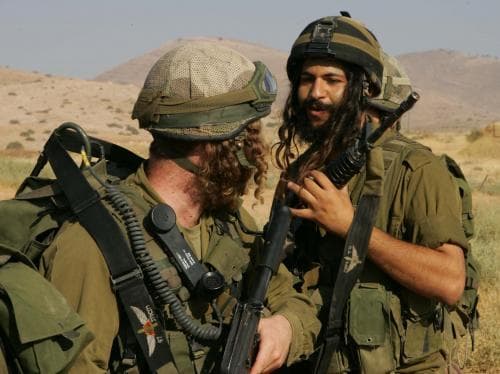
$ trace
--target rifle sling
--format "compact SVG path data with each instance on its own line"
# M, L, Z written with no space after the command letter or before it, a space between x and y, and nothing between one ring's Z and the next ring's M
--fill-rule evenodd
M151 371L153 372L173 359L160 320L156 314L155 307L144 282L142 273L132 254L128 244L115 220L102 202L98 193L90 185L82 173L65 150L57 136L54 132L44 147L44 151L73 212L80 223L94 239L105 258L111 277L112 286L122 305L140 347Z
M344 309L350 294L363 268L368 250L368 246L377 214L380 197L375 195L362 195L345 243L343 254L340 264L331 298L328 319L327 323L323 331L323 343L319 351L315 367L314 373L319 374L327 373L331 359L339 344L343 331L343 319Z

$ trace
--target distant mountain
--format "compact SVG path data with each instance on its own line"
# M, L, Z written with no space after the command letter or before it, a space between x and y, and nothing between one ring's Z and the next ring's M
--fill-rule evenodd
M159 48L143 55L132 59L109 70L98 75L94 80L103 81L110 81L118 83L134 84L141 87L149 70L156 61L164 54L171 49L188 40L205 40L214 41L233 49L243 54L253 61L261 61L265 63L275 76L280 89L278 95L277 102L280 106L285 102L288 91L288 80L286 76L285 67L287 57L287 53L278 50L247 42L221 38L212 38L199 37L195 38L181 38L168 42Z
M415 87L421 94L422 98L407 118L403 120L403 128L428 130L441 129L466 129L484 126L493 121L500 119L500 59L487 56L469 56L458 52L445 50L434 50L423 52L405 54L398 57L407 71ZM97 76L96 80L120 83L129 83L141 86L148 71L155 61L168 50L187 40L206 40L217 41L224 45L235 49L255 60L261 60L266 63L276 76L280 90L275 108L282 108L288 92L289 85L285 70L287 53L274 49L246 42L219 38L186 38L169 42L159 48L144 55L137 57Z
M500 59L488 56L469 56L456 51L442 50L434 50L423 52L405 54L398 57L411 79L415 88L421 93L422 99L411 113L411 125L417 128L462 128L483 127L492 121L500 119Z

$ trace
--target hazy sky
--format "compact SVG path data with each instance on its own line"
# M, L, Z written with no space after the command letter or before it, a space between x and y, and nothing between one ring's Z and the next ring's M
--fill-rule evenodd
M128 0L0 0L0 65L26 70L85 78L90 78L121 63L158 47L170 40L186 36L217 36L248 41L287 51L300 31L312 20L328 15L337 15L340 10L349 10L353 17L360 19L376 34L383 47L390 53L397 54L441 48L457 50L470 54L484 54L500 57L500 0L308 0L304 1L288 0L279 1L265 0L242 1L234 0L178 0L174 1Z

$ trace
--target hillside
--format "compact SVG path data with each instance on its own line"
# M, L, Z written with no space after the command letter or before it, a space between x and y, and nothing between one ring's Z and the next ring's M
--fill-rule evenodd
M83 125L92 134L103 137L114 137L132 147L144 151L147 134L137 131L137 123L130 118L131 109L147 72L153 63L166 51L181 43L183 39L169 42L155 50L124 63L100 75L93 81L61 77L0 67L0 151L10 143L19 142L27 149L39 149L52 129L64 121L73 121ZM500 59L481 56L468 56L457 52L438 50L403 55L399 57L413 81L416 89L421 93L422 99L403 122L403 131L420 131L431 132L443 130L464 131L483 127L500 119ZM276 137L274 124L279 120L278 110L282 107L288 91L288 83L284 66L288 53L258 45L234 40L212 39L248 55L251 59L264 61L276 75L280 89L280 93L273 117L265 121L270 125L264 127L268 139Z
M159 48L130 60L122 64L95 77L95 80L102 81L109 81L119 83L134 84L141 87L149 70L157 59L169 50L188 40L206 40L215 41L227 47L234 49L243 54L253 61L263 61L273 73L278 81L279 91L277 100L277 104L282 105L286 99L288 91L288 81L284 67L286 62L287 53L260 45L247 42L220 38L211 38L199 37L197 38L183 38L168 42Z
M405 68L413 83L415 88L421 92L422 99L412 112L411 125L415 128L438 129L483 127L493 121L500 119L500 59L487 56L469 56L455 51L437 50L402 55L398 57Z
M484 56L468 56L455 51L435 50L398 56L422 98L411 114L410 123L407 118L403 122L404 128L412 130L418 129L428 131L456 129L464 130L484 126L492 121L500 119L500 65L500 59ZM280 89L276 108L281 108L288 92L288 82L285 70L287 53L258 45L236 40L208 38L186 38L168 42L160 48L135 58L97 76L95 80L141 85L150 67L162 54L186 40L214 40L248 55L251 59L264 61L276 75Z
M116 137L126 143L133 140L131 136L138 133L137 124L130 117L133 104L138 94L139 88L134 85L124 85L108 82L100 82L58 77L4 68L0 68L0 130L0 150L5 149L9 143L18 142L26 149L40 149L53 128L66 121L72 121L82 125L90 134L106 137ZM142 140L147 135L142 131Z

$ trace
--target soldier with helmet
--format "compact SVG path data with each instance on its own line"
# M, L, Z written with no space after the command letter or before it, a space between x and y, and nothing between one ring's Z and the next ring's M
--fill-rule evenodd
M381 51L382 59L384 68L382 82L382 88L381 92L378 96L368 99L368 110L372 115L372 117L381 117L385 114L393 112L412 91L411 81L397 59L383 51ZM401 128L401 122L399 119L393 126L398 132Z
M446 307L455 304L462 294L465 278L464 254L468 246L461 222L461 204L454 181L441 161L425 147L402 136L397 130L397 124L385 132L370 153L366 167L343 188L338 189L320 169L359 139L397 107L411 90L407 77L398 67L394 59L383 55L377 39L363 24L345 15L334 17L324 17L309 24L301 33L292 47L286 68L292 87L285 107L275 156L278 164L286 173L287 187L301 200L291 211L295 217L292 226L293 244L285 264L301 281L298 288L311 297L317 306L322 328L317 344L317 355L311 358L311 367L330 373L360 372L369 373L449 372L451 366L449 332L453 329ZM364 267L349 295L341 320L329 321L332 296L347 236L363 195L371 188L370 179L372 170L378 170L383 180L377 185L380 198L373 231L367 242L368 251ZM332 337L331 330L340 335L335 351L325 358L324 348ZM357 265L356 248L351 248L353 266Z
M52 244L44 253L42 270L83 318L96 337L78 358L72 370L76 373L103 372L151 372L146 356L134 344L133 334L149 334L147 350L156 350L153 328L159 323L163 328L171 356L157 372L162 373L182 373L217 372L224 343L224 327L230 323L233 306L244 291L252 271L252 260L259 256L261 241L254 221L241 205L241 196L246 193L251 178L256 185L255 198L260 198L267 168L266 147L261 137L259 119L269 114L276 95L276 81L263 63L250 61L239 53L213 42L188 42L164 54L150 70L134 107L132 116L153 136L149 158L137 171L118 185L143 226L146 248L175 297L155 321L136 308L134 312L143 325L139 331L131 332L109 281L110 275L103 257L91 236L76 222L65 224ZM314 306L307 296L299 293L292 286L292 277L283 264L271 281L267 296L267 308L259 325L260 340L252 373L268 372L301 359L312 352L314 339L320 328ZM170 205L179 235L165 246L159 234L152 232L147 224L152 219L151 211L160 204ZM171 255L187 248L193 253L184 259L205 270L208 279L206 289L190 288L186 280L193 276ZM218 279L213 274L220 274L223 286L215 291L211 287ZM160 214L156 216L160 226L169 220ZM178 242L184 242L184 248L175 248Z

